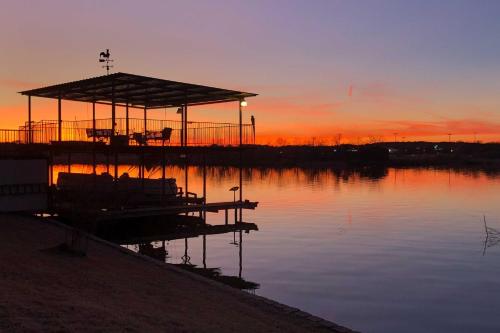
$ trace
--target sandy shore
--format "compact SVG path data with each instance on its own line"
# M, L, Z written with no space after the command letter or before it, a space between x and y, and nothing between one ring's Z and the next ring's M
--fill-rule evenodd
M87 257L76 257L61 252L45 250L64 242L67 230L59 225L40 221L36 218L0 214L0 332L50 331L67 332L83 331L191 332L351 332L335 325L291 308L231 288L164 264L155 262L146 258L94 239L89 240Z

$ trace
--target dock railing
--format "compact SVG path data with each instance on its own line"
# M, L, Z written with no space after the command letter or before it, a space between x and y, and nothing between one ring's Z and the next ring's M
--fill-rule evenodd
M193 122L189 121L187 126L188 146L207 146L211 145L228 146L239 146L239 124L229 123L201 122ZM62 121L62 142L91 142L95 139L88 133L92 133L93 120L79 120L75 121ZM170 140L163 142L159 140L149 140L148 145L164 145L181 146L182 125L181 121L169 120L148 119L146 125L147 133L160 132L166 128L172 128ZM53 141L58 141L58 122L53 120L44 120L31 123L31 143L42 143L47 144ZM30 143L28 125L27 123L17 129L0 129L0 143L10 143L25 144ZM134 133L144 133L144 119L130 118L128 124L129 145L140 145L133 138ZM243 144L254 144L254 130L252 124L242 124L242 138ZM116 118L115 125L115 135L127 135L127 126L125 118ZM108 119L96 119L96 130L108 130L112 128L112 120ZM109 142L109 138L101 137L99 141Z
M21 131L19 130L5 129L1 129L0 132L0 142L5 143L17 143L15 144L21 143Z

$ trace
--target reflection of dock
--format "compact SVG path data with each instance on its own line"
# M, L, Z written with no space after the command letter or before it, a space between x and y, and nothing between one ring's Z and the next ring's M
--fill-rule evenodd
M243 279L242 277L236 276L222 275L220 268L207 268L197 267L196 265L184 264L176 264L176 266L189 271L217 281L235 288L242 290L250 290L254 291L261 286L257 283Z
M243 231L245 232L254 231L258 231L257 225L253 223L239 222L235 224L225 225L207 225L191 227L181 231L176 231L165 234L153 234L131 235L125 238L112 240L122 245L128 245L151 242L162 241L168 241L189 238L195 238L200 236L220 234Z
M135 223L126 223L118 228L105 224L100 236L113 242L128 247L133 246L139 253L163 262L170 258L167 246L168 241L184 240L184 255L180 258L180 263L172 263L179 267L239 289L252 290L258 289L260 284L245 280L242 276L243 266L243 233L250 233L250 231L258 231L258 227L255 223L241 222L237 221L233 224L225 224L213 225L207 224L203 217L176 215L166 219L162 218L148 222L143 219L137 219ZM233 240L230 244L238 247L239 261L238 276L230 276L222 274L221 269L207 266L207 237L212 235L233 233ZM203 242L202 251L202 267L199 267L191 262L191 257L189 253L189 238L202 237Z
M191 232L177 233L161 236L154 236L137 238L118 242L123 245L135 245L139 253L164 262L169 258L166 243L171 240L184 239L184 253L181 259L181 263L173 264L178 267L203 276L241 290L252 290L254 291L261 286L257 283L247 280L242 277L243 267L243 230L247 233L253 230L258 230L256 225L252 223L240 223L233 225L223 225L207 226ZM239 253L238 276L224 275L219 267L207 267L207 235L230 233L233 232L235 239L231 244L236 245ZM189 254L189 246L188 239L193 237L203 236L203 249L202 258L203 268L191 263L191 257ZM161 246L157 247L152 246L154 242L161 242ZM239 241L236 240L236 233L239 233Z

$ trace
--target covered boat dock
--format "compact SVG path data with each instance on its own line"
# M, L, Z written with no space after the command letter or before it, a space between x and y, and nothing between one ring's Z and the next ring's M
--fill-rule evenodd
M202 197L188 191L189 156L195 146L221 146L220 142L210 141L210 135L226 136L225 129L229 129L229 140L223 137L224 146L231 146L238 150L241 161L242 147L253 142L255 135L255 125L243 123L243 109L247 104L247 99L258 94L118 72L111 74L23 91L19 93L27 97L27 123L18 130L18 138L13 143L24 144L32 150L41 150L36 144L44 143L48 161L48 182L50 189L49 212L64 215L78 207L89 212L98 211L99 219L103 220L177 214L187 214L198 212L205 218L206 212L224 210L227 218L229 210L235 210L235 222L242 219L242 209L255 209L256 203L243 200L243 186L241 165L239 174L239 201L207 203L206 171L204 166L203 189ZM224 123L196 122L188 120L188 110L193 107L219 103L234 103L239 120L238 124ZM57 100L57 121L33 121L34 97ZM92 120L63 121L63 101L80 102L92 105ZM175 179L167 178L165 170L173 155L183 160L184 187L178 186ZM72 155L92 154L91 164L93 168L91 173L72 173ZM181 120L148 119L148 110L170 109L174 115L180 116ZM151 154L158 157L155 161L162 169L160 179L148 179L146 172ZM138 161L139 170L138 178L129 177L128 171L119 176L120 164L130 165L131 160ZM96 119L96 105L109 106L110 119ZM54 174L54 165L61 163L61 155L66 155L67 172ZM142 109L143 119L130 118L130 109ZM106 170L102 175L97 175L97 167L105 157ZM118 108L126 110L124 119L117 117ZM224 128L222 133L207 130ZM209 138L199 139L200 132ZM114 157L111 163L110 156Z
M20 127L17 139L18 143L51 143L67 141L106 142L112 145L123 145L136 144L143 145L154 144L159 142L183 146L191 144L198 145L240 145L254 143L255 135L255 124L243 124L242 108L247 105L246 98L257 96L257 94L202 85L173 81L120 72L112 74L59 84L19 92L28 97L27 112L28 119L25 125ZM239 119L239 124L202 122L193 122L188 120L188 109L192 106L236 102ZM57 99L57 121L32 121L33 97ZM92 104L92 120L69 122L63 120L63 104L65 100ZM148 119L148 110L173 108L181 116L181 120L158 120ZM96 104L109 105L111 118L107 119L96 119ZM129 108L143 109L143 119L129 118ZM125 118L116 117L116 107L125 107ZM4 133L5 141L15 141L8 136L15 133ZM142 127L138 124L142 120Z

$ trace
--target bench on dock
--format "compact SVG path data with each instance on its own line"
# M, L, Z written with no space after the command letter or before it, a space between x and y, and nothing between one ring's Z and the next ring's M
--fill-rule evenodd
M94 137L101 141L112 137L113 131L112 129L99 129L87 128L86 130L86 134L88 138L92 138Z
M167 127L160 131L147 131L145 137L143 133L133 133L132 135L132 139L136 141L139 145L147 145L148 140L161 141L164 143L166 141L170 142L171 134L173 129Z

